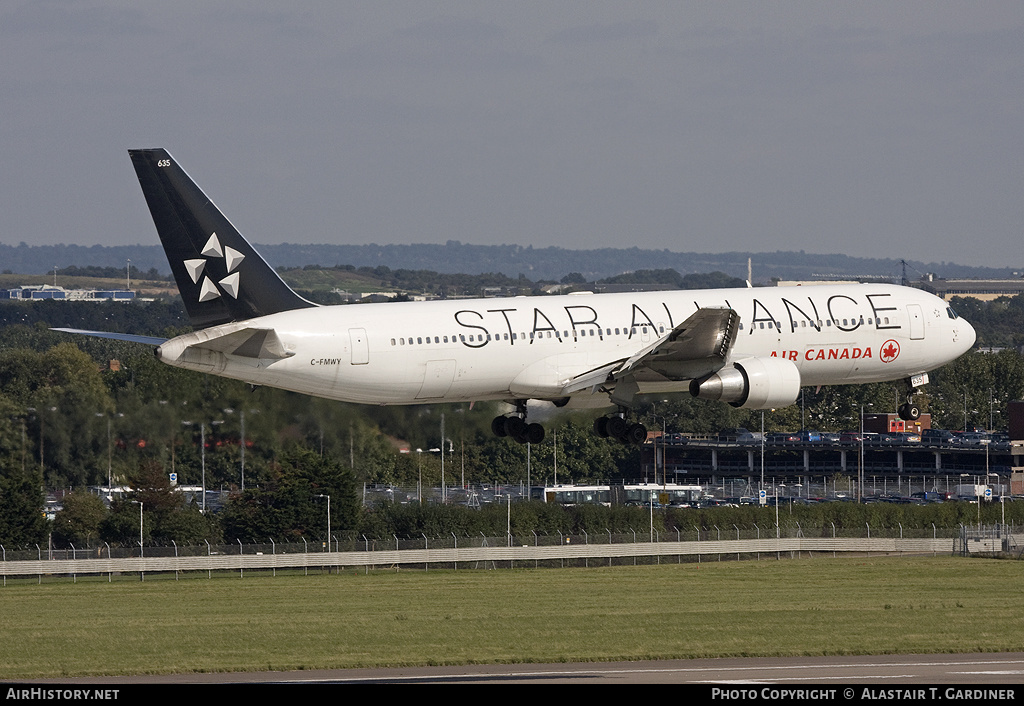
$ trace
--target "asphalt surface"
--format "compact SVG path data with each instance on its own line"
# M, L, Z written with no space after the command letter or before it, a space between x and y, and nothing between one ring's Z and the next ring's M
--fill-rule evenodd
M592 663L489 665L363 669L315 670L296 672L270 672L158 675L50 680L33 680L34 684L94 685L201 684L604 684L820 685L824 689L838 689L834 700L872 698L861 691L864 685L878 685L891 690L900 685L1007 685L1012 692L1014 684L1024 683L1024 653L982 653L970 654L902 655L711 659ZM930 695L936 700L959 700L959 695L941 690ZM1024 686L1009 694L1009 700L1024 697ZM846 686L855 688L843 696Z

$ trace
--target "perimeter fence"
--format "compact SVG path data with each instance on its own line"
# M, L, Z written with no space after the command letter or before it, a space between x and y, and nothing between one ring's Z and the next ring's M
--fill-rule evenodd
M61 550L39 547L15 549L1 548L0 572L6 585L7 577L30 577L56 579L98 576L162 574L211 576L231 571L243 577L246 571L331 571L349 568L436 569L559 567L771 559L859 554L961 554L1003 552L1019 553L1024 543L1024 527L1001 525L997 527L917 528L818 528L784 527L680 528L660 533L635 531L568 534L555 532L497 536L435 536L375 538L360 536L332 536L330 540L281 543L275 541L223 544L118 547L102 546Z

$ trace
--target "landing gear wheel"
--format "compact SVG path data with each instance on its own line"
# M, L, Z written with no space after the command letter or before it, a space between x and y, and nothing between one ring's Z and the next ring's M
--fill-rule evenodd
M545 430L540 424L532 423L527 425L524 436L527 443L534 444L540 444L543 440L545 436Z
M619 416L607 417L606 428L609 436L620 440L624 440L628 429L627 423L623 417Z
M919 419L921 415L920 409L915 405L909 402L900 406L898 410L898 416L905 421L915 421Z
M510 416L509 417L505 417L504 426L505 435L513 439L518 441L519 437L525 432L526 423L519 416Z
M499 416L492 419L491 428L493 434L498 437L506 437L507 435L505 428L506 416Z
M636 423L629 426L626 434L625 441L634 445L638 446L647 441L647 428L642 424Z
M601 438L609 438L608 425L608 417L603 416L595 419L593 427L595 435Z

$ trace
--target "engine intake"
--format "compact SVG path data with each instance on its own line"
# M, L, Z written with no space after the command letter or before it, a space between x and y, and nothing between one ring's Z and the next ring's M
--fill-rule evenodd
M705 378L691 380L690 393L695 397L722 401L739 408L763 409L788 406L795 402L801 386L800 372L791 360L780 358L749 358L724 368Z

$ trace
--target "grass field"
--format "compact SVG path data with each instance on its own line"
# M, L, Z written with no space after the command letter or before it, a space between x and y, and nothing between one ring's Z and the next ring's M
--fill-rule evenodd
M1022 564L1018 561L948 558L829 558L580 569L419 571L294 575L246 574L244 578L192 576L178 581L147 576L145 581L93 579L76 583L19 583L0 588L0 678L16 678L219 671L285 670L392 665L613 660L728 656L1001 651L1024 651L1024 609L1020 604Z

